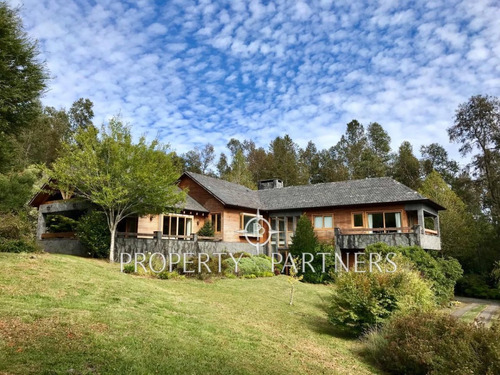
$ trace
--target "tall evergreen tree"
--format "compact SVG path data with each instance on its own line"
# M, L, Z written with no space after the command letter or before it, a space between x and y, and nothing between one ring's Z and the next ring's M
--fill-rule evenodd
M278 137L270 143L270 153L272 156L271 172L273 178L281 178L284 182L285 186L297 185L301 182L299 178L298 167L298 163L297 146L290 137L288 134L283 137Z
M418 159L414 156L412 145L408 141L404 141L401 145L398 153L395 159L393 170L393 176L396 180L413 189L418 190L421 184L420 169L420 164Z
M17 136L22 129L27 126L39 115L41 108L39 98L45 89L48 76L45 64L39 60L39 53L36 42L25 33L18 9L11 9L3 0L0 4L0 139L0 171L10 168L9 158L12 151L10 135Z

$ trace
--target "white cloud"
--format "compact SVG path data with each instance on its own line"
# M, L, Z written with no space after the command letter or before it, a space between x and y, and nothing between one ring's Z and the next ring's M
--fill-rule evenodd
M133 124L134 134L156 133L181 153L197 145L211 141L221 152L231 136L254 139L258 145L267 146L273 137L287 133L304 147L310 138L323 148L333 146L344 131L346 123L355 118L366 124L376 120L391 132L393 149L408 137L415 145L415 152L423 144L439 141L457 158L456 146L448 143L446 128L453 123L454 112L458 104L479 93L499 96L500 50L500 8L487 1L467 1L451 3L441 0L414 3L384 0L379 2L324 1L316 2L295 1L199 1L177 0L164 4L146 1L136 4L110 0L91 5L70 0L25 0L22 15L29 35L40 40L40 48L53 77L49 91L42 100L48 105L69 107L78 97L89 97L95 104L96 124L119 112Z

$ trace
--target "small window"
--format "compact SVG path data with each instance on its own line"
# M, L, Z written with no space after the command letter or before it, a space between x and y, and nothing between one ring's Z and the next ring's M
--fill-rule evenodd
M314 216L314 228L317 229L333 228L333 216L331 215L326 215L324 216Z
M222 214L220 213L214 213L210 215L210 219L214 228L214 232L216 233L220 233L222 228L221 221Z
M362 227L364 226L363 219L363 214L361 213L357 213L359 214L353 214L353 221L354 227Z
M240 228L241 230L245 230L245 228L248 232L247 236L256 236L258 235L257 230L257 224L256 220L252 220L257 216L255 214L251 214L241 213L240 216ZM251 221L252 221L249 225L247 224Z

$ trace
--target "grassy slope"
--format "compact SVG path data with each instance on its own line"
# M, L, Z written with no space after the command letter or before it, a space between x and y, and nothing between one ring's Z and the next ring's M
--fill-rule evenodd
M34 260L28 255L0 254L0 373L69 373L198 374L278 374L282 373L313 374L322 373L367 374L376 372L357 355L360 343L333 335L324 311L330 293L327 286L301 284L297 287L295 307L288 306L289 288L285 276L250 280L244 279L227 279L209 283L196 280L160 280L121 274L118 266L101 261L58 255L36 255Z

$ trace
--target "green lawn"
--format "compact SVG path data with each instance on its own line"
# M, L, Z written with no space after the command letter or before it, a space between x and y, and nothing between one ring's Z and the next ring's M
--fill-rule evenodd
M330 291L328 286L301 284L297 288L294 307L288 305L289 287L285 276L256 279L227 279L210 282L194 280L160 280L119 273L119 266L100 261L68 256L44 254L33 256L0 253L0 374L178 374L367 374L378 373L360 357L360 343L335 334L327 321L325 311Z

